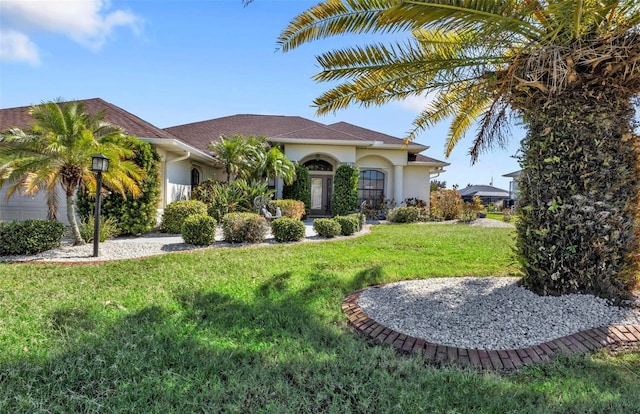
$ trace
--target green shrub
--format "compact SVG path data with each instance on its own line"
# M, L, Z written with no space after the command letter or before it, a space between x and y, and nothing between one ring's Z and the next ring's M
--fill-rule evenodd
M217 221L210 216L202 214L195 214L189 216L184 220L181 231L184 242L198 246L207 246L213 244L215 241Z
M412 206L408 207L398 207L394 209L389 212L387 217L388 221L398 223L414 223L419 221L421 216L421 210L417 207Z
M348 215L348 217L355 217L358 222L358 228L357 232L363 229L366 223L366 219L367 219L365 214L361 212L357 212L359 213L353 213Z
M295 220L301 220L305 213L305 206L304 202L298 200L286 199L280 200L273 200L270 206L275 210L276 207L280 207L282 215L282 217L286 217L291 218Z
M132 160L146 172L144 179L139 183L140 193L136 198L130 193L126 192L126 199L116 192L104 195L101 202L101 215L116 220L119 234L126 234L139 235L150 231L157 225L158 211L158 205L160 198L160 180L159 171L160 159L157 153L150 144L130 136L120 138L110 138L123 141L124 146L132 149L135 155ZM78 213L81 218L87 219L95 213L95 199L89 196L87 190L79 190L77 200Z
M302 201L304 204L305 212L305 216L310 215L311 195L310 175L308 170L305 166L296 165L296 180L290 185L284 185L282 194L284 199L290 199Z
M337 216L349 214L358 210L358 192L359 170L349 165L343 164L336 169L334 180L334 186L332 200L332 215Z
M161 231L163 232L175 234L180 234L182 230L182 225L184 221L188 216L196 214L207 214L207 205L201 201L195 200L177 200L179 201L174 201L167 205L162 216Z
M197 186L192 192L192 199L204 202L207 206L208 214L220 222L226 214L234 212L252 212L260 208L260 206L254 206L254 200L258 197L265 199L269 199L274 193L273 189L269 189L267 181L262 181L237 179L229 183L218 182L209 179Z
M252 243L259 243L263 241L268 229L268 225L265 218L258 214L254 213L229 213L223 217L222 223L223 237L226 242L233 243L241 243L245 242Z
M462 208L463 202L457 190L451 189L442 189L431 193L430 200L431 214L433 218L440 220L454 220L459 218L462 212Z
M274 219L271 223L271 231L274 237L277 242L290 242L302 240L305 236L305 226L302 221L286 217Z
M340 225L341 229L340 234L346 236L354 234L355 232L359 230L359 222L357 218L352 216L337 216L333 219Z
M100 216L99 241L103 242L108 239L117 236L120 232L117 221L111 217L107 218ZM94 237L94 229L95 220L93 216L89 216L87 219L82 221L79 227L80 233L83 239L87 242L92 242Z
M0 226L0 256L15 255L25 255L36 254L60 246L62 237L65 229L63 224L54 220L27 220L4 223Z
M503 217L503 221L508 223L511 222L513 213L512 214L512 210L509 208L504 208L502 211Z
M318 218L313 221L313 229L319 236L327 238L332 238L337 236L341 234L341 225L336 220L327 218Z

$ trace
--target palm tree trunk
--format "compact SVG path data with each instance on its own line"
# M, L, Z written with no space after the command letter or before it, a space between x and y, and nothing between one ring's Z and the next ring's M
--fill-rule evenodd
M80 245L85 244L85 242L81 235L78 224L76 219L75 210L75 201L74 192L66 191L67 213L67 219L70 224L74 241L74 245Z
M531 99L523 111L529 132L522 142L523 154L520 161L523 169L520 182L520 218L517 224L517 241L518 255L524 271L523 285L540 294L588 293L620 302L638 283L638 225L640 171L638 160L640 155L638 138L634 133L634 111L629 99L615 95L620 93L618 88L602 86L597 90L584 88L565 92L559 97Z

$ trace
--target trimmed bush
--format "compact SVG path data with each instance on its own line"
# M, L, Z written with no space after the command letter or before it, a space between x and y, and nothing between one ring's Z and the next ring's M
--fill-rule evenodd
M223 217L222 223L223 235L225 241L231 243L259 243L263 241L268 229L268 225L266 219L260 215L255 213L229 213Z
M345 164L342 164L336 170L334 180L334 186L332 200L332 215L337 216L349 214L358 210L358 191L359 169Z
M304 202L298 200L286 199L281 200L275 200L271 201L270 206L275 210L276 207L280 207L281 211L283 217L287 217L296 220L301 220L305 213L305 206Z
M0 256L15 255L27 255L36 254L60 246L62 237L64 233L64 225L58 221L52 220L27 220L0 224Z
M207 215L201 214L196 214L189 216L184 220L181 231L184 242L198 246L207 246L212 244L215 242L216 228L217 223L215 219Z
M399 207L394 209L390 211L387 217L388 221L396 223L414 223L420 220L421 213L421 209L418 207L411 206L409 207Z
M120 232L117 221L111 217L107 218L100 216L99 241L103 242L108 239L117 236ZM93 216L88 216L87 219L82 221L79 227L80 233L83 239L87 242L93 242L95 220Z
M305 226L302 221L286 217L282 217L274 220L271 223L271 231L274 237L277 242L290 242L302 240L305 236Z
M348 217L354 217L358 222L358 228L357 232L363 229L366 223L366 219L367 219L365 214L361 212L357 213L353 213L348 215Z
M359 230L359 222L357 218L352 216L337 216L333 219L340 224L341 230L340 234L346 236L352 235Z
M163 232L175 234L180 234L182 230L182 225L185 219L191 215L198 214L207 215L207 207L204 202L196 200L177 200L179 201L174 201L167 205L162 216L161 231Z
M341 225L336 220L327 218L318 218L313 221L313 228L316 233L320 236L326 238L332 238L337 236L341 234Z

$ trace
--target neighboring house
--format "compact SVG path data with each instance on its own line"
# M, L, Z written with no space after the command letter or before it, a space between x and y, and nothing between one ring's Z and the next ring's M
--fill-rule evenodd
M94 99L80 100L85 106L85 110L90 113L105 111L107 121L120 127L128 134L150 143L156 150L160 156L161 160L160 172L161 176L161 201L158 207L160 215L167 204L174 200L189 199L191 186L207 178L216 178L217 171L213 166L214 160L208 152L196 148L180 140L168 132L153 125L126 111L99 98ZM22 220L32 218L47 218L47 208L44 194L39 194L35 197L13 195L8 201L6 197L6 186L0 190L0 220ZM34 122L28 112L30 107L18 107L14 108L0 109L0 131L5 131L10 128L30 129ZM59 213L57 218L66 223L66 204L65 197L61 196L58 208Z
M281 145L287 158L309 169L311 181L311 216L324 216L330 214L333 179L337 167L342 164L356 165L360 169L359 192L360 201L369 200L392 199L398 204L409 198L416 198L429 202L431 176L442 172L447 163L419 154L429 147L414 143L408 143L398 138L343 122L327 125L296 116L250 115L235 115L167 128L166 131L197 148L206 149L212 140L218 140L220 136L230 137L235 134L266 137L273 143ZM279 196L283 184L279 183L277 187Z
M161 129L126 111L99 98L80 100L89 113L105 111L107 121L122 128L125 132L151 144L161 156L161 201L158 207L160 215L165 206L175 200L190 198L191 187L209 178L222 180L225 174L217 168L209 150L209 144L223 136L243 135L264 136L274 143L281 145L287 157L310 169L312 198L312 216L330 215L334 171L341 163L360 167L359 195L361 200L385 198L395 200L398 204L409 198L418 198L428 202L431 177L442 172L450 164L419 154L428 147L343 122L327 125L296 116L238 115ZM47 218L47 210L44 196L32 197L14 196L6 201L6 189L0 189L0 220L21 220L29 218ZM28 113L29 107L0 109L0 132L14 127L29 129L34 123ZM282 185L279 181L276 194L281 195ZM59 211L66 209L63 196ZM59 214L58 218L64 220L64 214Z
M484 205L491 204L500 202L509 199L509 192L505 190L488 185L471 185L463 189L457 190L464 202L471 202L474 197L479 197Z
M502 175L503 177L507 177L512 179L509 184L509 198L512 200L517 201L519 197L519 188L518 184L522 171L523 170L519 170L514 172Z

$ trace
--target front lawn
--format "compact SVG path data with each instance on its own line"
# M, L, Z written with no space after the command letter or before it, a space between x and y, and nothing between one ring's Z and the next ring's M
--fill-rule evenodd
M371 234L332 241L258 247L215 249L92 265L0 264L0 412L185 412L272 412L276 413L325 412L449 412L498 413L577 412L630 413L640 408L640 352L611 355L606 352L563 359L551 364L528 367L510 375L428 367L418 357L398 356L390 347L378 346L353 332L339 308L345 295L367 286L407 279L449 276L502 276L519 274L511 252L514 234L512 229L429 224L425 225L384 225L373 227Z

